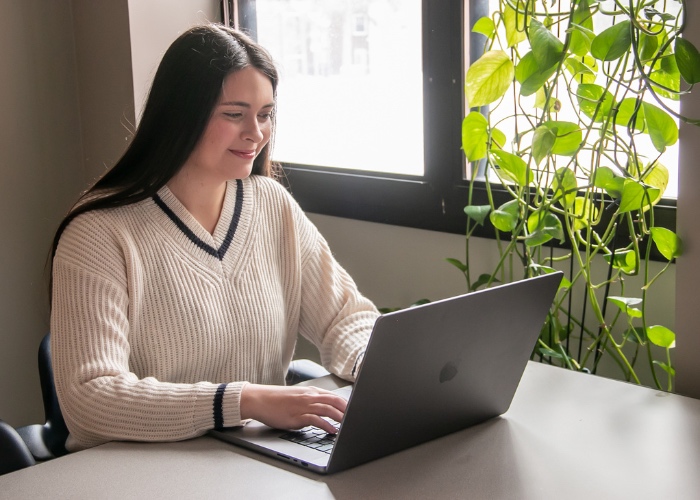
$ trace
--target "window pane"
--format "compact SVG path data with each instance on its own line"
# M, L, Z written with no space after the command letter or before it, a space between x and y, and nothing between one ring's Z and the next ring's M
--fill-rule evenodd
M414 175L423 175L423 116L421 18L421 0L256 0L258 41L271 52L280 69L281 80L278 92L277 128L274 149L274 160L283 162Z

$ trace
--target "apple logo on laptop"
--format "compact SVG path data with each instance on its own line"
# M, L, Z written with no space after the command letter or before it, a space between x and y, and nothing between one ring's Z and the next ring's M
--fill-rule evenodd
M456 363L450 361L445 364L440 372L439 379L440 383L447 382L451 380L456 376L458 372L458 368Z

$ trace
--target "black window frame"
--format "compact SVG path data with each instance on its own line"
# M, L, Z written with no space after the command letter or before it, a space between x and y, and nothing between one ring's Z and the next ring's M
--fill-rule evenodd
M464 90L465 60L465 36L469 36L470 61L476 60L481 53L485 39L465 26L466 13L471 24L488 13L488 0L422 0L423 98L424 124L424 175L420 177L335 168L283 163L286 184L302 209L308 212L339 217L464 235L467 220L463 209L469 202L469 181L464 179L465 159L461 149L461 124L465 113ZM255 0L237 0L239 27L256 38L257 26ZM676 200L664 198L655 208L654 213L658 224L676 232ZM475 181L471 202L476 205L488 204L485 183ZM504 203L511 198L505 190L492 185L491 189L496 205ZM495 230L488 223L474 232L476 236L495 237Z

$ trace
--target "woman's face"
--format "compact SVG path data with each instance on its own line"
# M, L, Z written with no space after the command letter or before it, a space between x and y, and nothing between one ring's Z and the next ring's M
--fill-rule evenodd
M201 138L183 167L190 181L195 180L205 183L219 183L234 179L246 178L250 175L255 158L269 141L272 131L272 113L275 105L272 84L268 77L253 67L247 67L227 76L224 81L221 95Z

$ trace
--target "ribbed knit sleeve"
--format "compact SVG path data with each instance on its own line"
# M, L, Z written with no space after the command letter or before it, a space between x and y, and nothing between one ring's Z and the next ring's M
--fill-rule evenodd
M215 412L220 412L220 420L228 426L240 424L239 402L242 383L221 384L203 381L196 383L172 383L160 381L153 377L140 378L130 370L130 304L129 289L141 279L139 267L124 249L132 244L98 214L89 213L73 221L62 235L54 262L51 339L54 374L60 405L70 432L67 448L74 450L86 448L111 440L162 441L179 440L198 436L215 426Z
M335 260L325 240L318 235L313 239L315 248L304 261L302 283L302 305L300 319L300 332L319 348L323 365L331 372L346 380L354 381L356 374L355 370L365 349L378 313L373 303L359 293L354 282L345 270Z
M371 331L379 314L374 304L361 294L352 278L334 257L325 239L298 206L294 212L298 229L297 233L302 250L301 257L301 302L299 332L319 348L322 364L331 372L346 380L354 381L356 368L367 345Z

